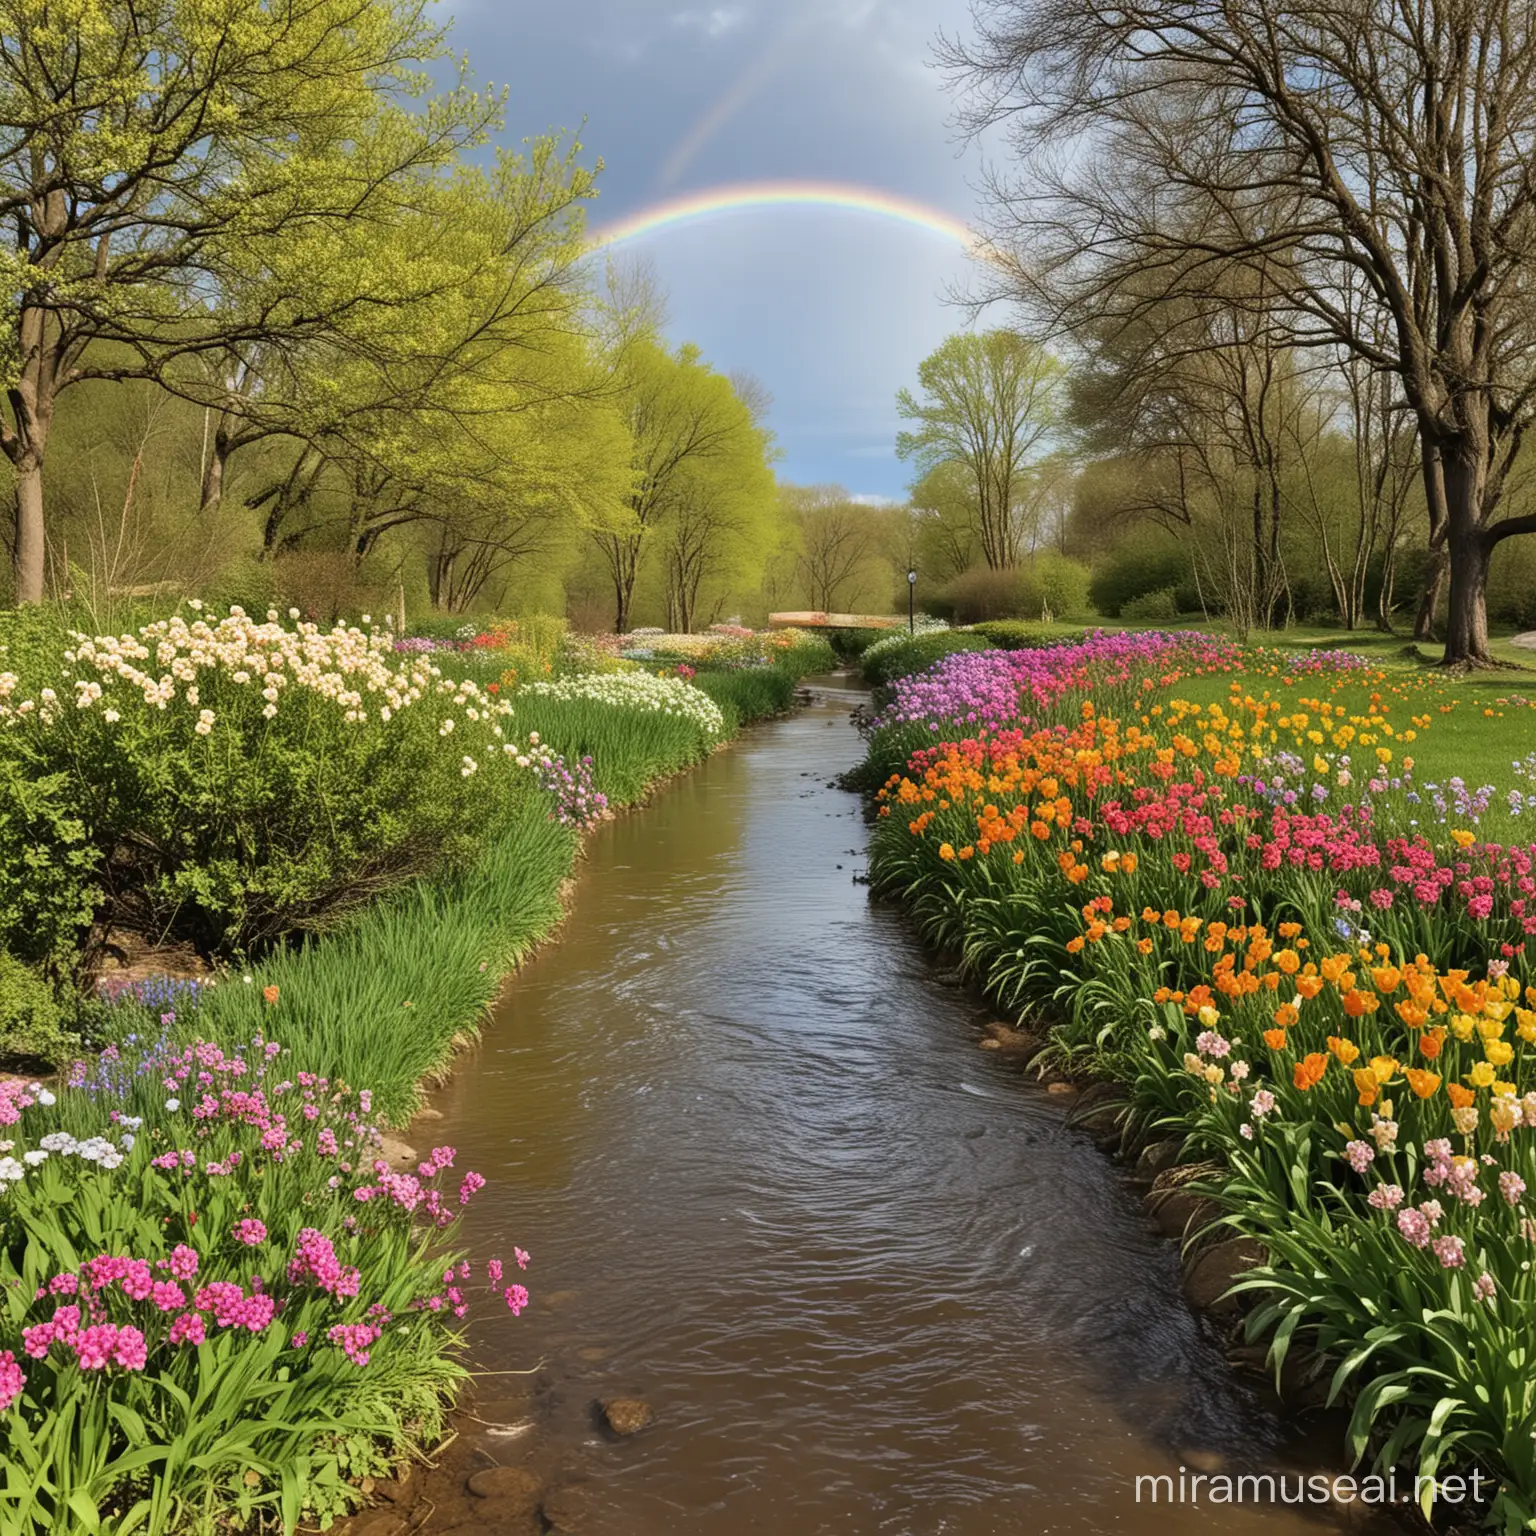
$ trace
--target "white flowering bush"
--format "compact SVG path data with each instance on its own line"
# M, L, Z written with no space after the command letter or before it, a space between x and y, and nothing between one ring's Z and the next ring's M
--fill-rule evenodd
M643 672L618 672L526 684L519 693L540 697L567 701L586 700L619 708L652 712L683 718L694 724L709 737L723 734L725 723L719 707L703 692L680 678L655 675Z
M195 610L120 636L73 634L55 677L0 673L0 799L0 866L27 853L6 840L50 835L23 803L25 786L44 783L60 791L82 835L57 858L88 856L78 878L92 883L97 920L190 940L207 953L226 952L296 929L316 929L406 880L469 863L518 796L535 790L509 729L510 706L473 682L444 679L428 655L396 655L390 637L353 626L257 621L237 607L221 618L206 617ZM0 943L7 943L7 912L0 905Z

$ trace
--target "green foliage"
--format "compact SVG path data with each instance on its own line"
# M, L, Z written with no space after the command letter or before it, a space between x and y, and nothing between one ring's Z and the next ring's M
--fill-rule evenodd
M1123 603L1120 609L1120 617L1126 621L1151 624L1169 624L1176 621L1179 613L1176 588L1163 587L1137 595Z
M992 649L985 636L977 632L937 630L910 636L899 631L863 652L862 672L866 681L876 686L888 684L897 678L922 671L944 656L957 652Z
M828 630L827 639L836 657L843 660L856 660L872 645L888 636L893 631L882 629Z
M11 954L0 951L0 1060L34 1060L53 1063L65 1060L79 1045L78 1037L67 1028L52 986L36 971Z
M1057 644L1075 644L1083 639L1086 632L1011 620L998 620L972 625L972 632L982 636L999 649L1012 650L1036 649Z
M962 625L1006 618L1040 620L1046 612L1055 617L1073 617L1091 612L1088 569L1080 563L1051 552L1037 554L1026 563L998 571L985 566L972 568L953 579L929 605L935 613Z
M733 733L745 725L787 712L794 704L798 674L778 667L725 670L701 670L693 682L716 702L725 718L727 733Z
M8 720L0 700L0 841L20 851L0 880L0 920L8 933L35 922L35 942L57 949L89 915L99 882L104 917L153 935L185 938L211 954L333 925L343 913L419 876L468 866L515 800L534 791L493 734L499 709L478 693L440 683L423 657L396 662L385 639L371 640L356 630L294 632L232 616L215 627L172 623L148 628L125 649L115 641L81 642L54 677L51 703L46 674L14 689ZM134 665L149 658L168 683Z
M1187 554L1165 536L1152 530L1136 529L1108 539L1106 553L1095 565L1089 587L1089 598L1098 611L1110 617L1122 617L1125 604L1145 594L1167 588L1175 588L1180 609L1186 609L1185 598L1195 596L1182 590L1191 585L1191 569ZM1197 599L1187 603L1187 609L1199 608Z

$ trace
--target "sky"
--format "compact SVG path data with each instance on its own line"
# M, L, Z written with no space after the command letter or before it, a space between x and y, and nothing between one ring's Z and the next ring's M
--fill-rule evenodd
M954 104L931 60L936 33L965 31L966 0L447 0L453 41L480 77L508 87L507 138L513 141L554 128L573 130L604 167L590 221L595 230L673 197L743 182L788 180L851 183L918 201L969 225L980 221L979 158L959 144L950 121ZM895 456L897 389L916 386L916 365L947 335L969 323L952 294L969 282L970 260L956 239L883 217L843 209L776 206L723 213L634 237L619 248L651 262L669 296L671 338L696 342L719 371L752 373L770 390L781 478L800 484L835 483L868 498L902 498L912 474Z

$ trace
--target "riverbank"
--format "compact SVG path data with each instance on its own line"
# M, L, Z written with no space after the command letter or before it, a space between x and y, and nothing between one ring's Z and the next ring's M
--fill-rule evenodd
M1191 1299L1225 1308L1249 1355L1304 1397L1346 1407L1345 1450L1361 1479L1419 1475L1424 1515L1456 1525L1525 1520L1534 1491L1530 1397L1500 1367L1528 1331L1532 1303L1524 1193L1536 1176L1523 1094L1533 1085L1536 989L1526 989L1527 896L1536 848L1518 837L1524 759L1500 788L1417 776L1417 757L1470 761L1524 749L1531 707L1523 696L1488 697L1474 718L1433 683L1334 652L1310 657L1248 656L1206 637L1114 636L1020 657L960 655L894 685L887 710L873 722L867 762L879 764L871 876L996 1001L1006 1021L995 1041L1091 1087L1078 1100L1085 1129L1133 1158L1154 1189L1155 1217L1184 1237Z

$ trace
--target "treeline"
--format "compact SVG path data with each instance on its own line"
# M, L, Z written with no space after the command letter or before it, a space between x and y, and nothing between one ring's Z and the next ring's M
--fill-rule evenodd
M276 600L316 612L569 608L594 628L650 620L686 630L752 605L768 581L787 600L847 593L855 571L868 568L868 531L833 537L836 496L784 497L774 480L764 391L664 338L664 304L645 273L604 271L590 254L584 222L598 179L575 140L549 136L504 149L505 103L449 57L447 37L412 0L280 2L215 18L182 4L107 12L89 27L50 26L28 12L0 22L0 112L8 130L0 177L10 282L3 308L5 403L0 442L12 469L0 602L192 592L260 608Z

